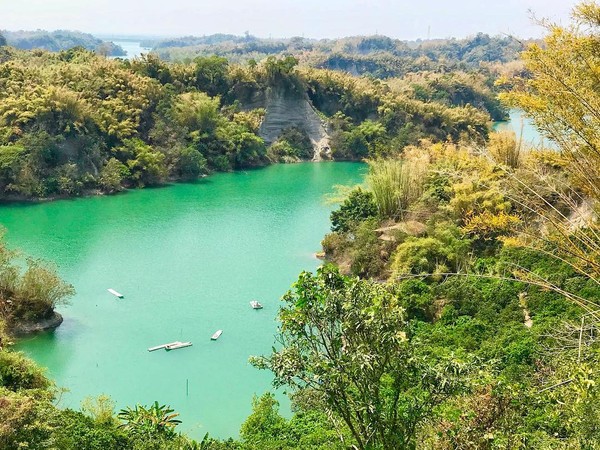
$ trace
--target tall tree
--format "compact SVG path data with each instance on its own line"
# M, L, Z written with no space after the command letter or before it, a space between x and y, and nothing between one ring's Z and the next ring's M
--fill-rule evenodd
M408 335L404 310L399 304L399 299L384 286L373 282L342 276L337 269L327 266L318 270L316 275L304 272L283 299L284 305L279 312L280 328L278 337L281 347L269 356L252 360L258 367L270 369L275 374L275 386L287 386L296 391L310 390L322 396L325 407L331 415L342 419L350 430L359 449L412 449L416 447L415 437L418 427L431 413L434 407L447 398L457 388L456 375L461 372L461 365L451 360L437 362L418 354Z

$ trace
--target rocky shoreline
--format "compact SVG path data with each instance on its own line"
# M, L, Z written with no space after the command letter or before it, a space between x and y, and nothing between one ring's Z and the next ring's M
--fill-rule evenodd
M33 322L23 322L18 324L10 329L11 334L17 336L21 336L34 333L51 330L55 329L62 324L63 320L62 315L54 311L53 311L52 315L46 318Z

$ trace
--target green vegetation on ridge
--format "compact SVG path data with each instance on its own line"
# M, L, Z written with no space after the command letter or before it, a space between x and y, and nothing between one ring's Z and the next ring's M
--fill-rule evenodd
M151 55L132 61L110 60L79 48L54 54L38 51L25 53L3 46L0 56L0 198L37 198L78 195L95 191L110 193L129 187L156 185L173 180L194 179L212 171L225 171L267 164L271 161L309 159L312 155L305 135L307 129L283 130L273 149L268 149L259 131L271 91L297 102L310 100L330 131L331 156L335 159L355 159L399 153L405 145L414 144L423 138L439 141L467 139L483 143L487 138L490 114L503 114L489 81L484 76L473 74L468 90L465 75L439 77L431 75L382 82L327 70L298 68L295 57L268 58L261 65L235 66L216 56L197 59L190 63L168 64Z
M219 55L234 63L245 63L251 61L261 61L269 57L277 57L292 55L300 60L302 65L319 68L340 70L359 75L367 75L378 78L402 77L410 72L427 71L445 72L464 70L477 70L497 64L502 64L516 61L527 44L511 37L497 36L492 37L482 33L463 39L446 39L418 41L403 41L379 35L316 40L300 37L293 37L289 39L262 39L250 35L240 36L218 34L200 37L191 36L165 40L143 42L143 46L152 47L154 53L167 60L178 61L204 56Z
M107 56L124 56L125 52L122 48L112 42L106 42L94 37L90 34L65 30L58 30L51 32L41 30L33 31L14 31L0 30L4 36L7 44L19 49L26 50L32 50L36 49L56 52L65 50L69 50L76 47L82 47L88 50L97 52Z

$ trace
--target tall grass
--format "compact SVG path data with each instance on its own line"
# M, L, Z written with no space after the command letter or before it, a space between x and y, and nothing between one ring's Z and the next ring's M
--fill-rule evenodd
M423 158L416 158L412 159L378 159L369 161L369 173L366 181L374 195L379 214L382 218L401 219L410 206L420 198L423 192L424 180L427 172L428 160Z
M519 167L521 160L523 126L522 124L520 136L517 138L515 133L506 131L502 132L491 133L489 138L488 149L494 160L499 163L507 166L513 169Z

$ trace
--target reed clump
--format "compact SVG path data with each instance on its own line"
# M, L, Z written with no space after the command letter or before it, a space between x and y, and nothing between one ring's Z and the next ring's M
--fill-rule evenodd
M369 173L367 179L368 186L373 193L379 216L383 218L395 219L402 219L409 207L419 199L423 193L424 184L429 164L429 157L423 154L396 159L375 159L369 161Z

